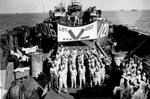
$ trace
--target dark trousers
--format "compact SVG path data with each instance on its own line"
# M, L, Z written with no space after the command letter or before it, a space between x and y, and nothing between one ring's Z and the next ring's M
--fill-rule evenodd
M51 74L51 88L58 88L58 79L57 75L53 74Z

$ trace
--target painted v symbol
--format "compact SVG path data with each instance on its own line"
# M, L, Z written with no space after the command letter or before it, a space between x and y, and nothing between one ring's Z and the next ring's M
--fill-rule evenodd
M83 29L81 29L81 30L77 36L75 36L73 32L71 31L73 30L69 30L68 32L73 39L79 39L81 35L82 35L85 30Z

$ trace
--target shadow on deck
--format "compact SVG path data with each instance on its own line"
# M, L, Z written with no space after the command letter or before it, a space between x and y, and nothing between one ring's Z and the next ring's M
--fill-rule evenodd
M67 94L63 92L62 92L58 94L57 91L58 90L53 90L51 89L47 94L44 99L114 99L111 90L110 92L108 86L107 88L105 87L92 87L94 88L90 88L76 89L72 89L68 88L68 92Z

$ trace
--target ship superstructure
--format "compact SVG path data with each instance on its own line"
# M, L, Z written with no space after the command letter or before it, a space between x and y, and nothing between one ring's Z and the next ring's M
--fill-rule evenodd
M15 29L6 34L2 35L1 34L0 41L0 46L2 50L2 53L0 58L2 65L1 69L2 73L2 79L3 88L8 90L11 84L14 80L17 81L23 78L30 77L35 77L37 82L41 82L42 80L43 79L37 80L39 76L43 72L45 68L43 68L43 61L45 61L45 59L49 59L51 57L55 58L56 53L60 45L68 46L70 50L75 46L78 50L79 46L83 48L88 47L89 49L94 48L96 48L99 52L104 54L106 58L107 56L101 47L107 44L107 39L109 31L109 21L104 18L101 18L101 10L96 10L96 7L91 7L84 11L82 9L82 5L80 2L76 2L76 0L72 1L68 6L66 9L63 2L62 2L58 5L54 7L54 10L50 10L49 13L49 17L41 23L37 24L35 25L37 26L24 26L13 28ZM44 87L43 87L37 86L41 88L42 88L43 94L47 88L47 82L44 82ZM26 79L27 83L31 83L30 82L31 79ZM33 86L38 85L33 80L32 85L34 82ZM46 76L41 76L47 80ZM31 88L29 88L29 90L34 90ZM19 68L21 67L26 67L24 68ZM27 89L25 90L28 90L28 86ZM36 66L38 67L33 67ZM11 73L6 73L9 72Z
M70 4L66 8L63 2L54 7L54 10L49 10L49 17L41 23L36 24L36 26L26 26L16 27L13 31L9 31L7 34L1 35L0 40L0 47L3 53L2 53L0 58L2 64L1 71L4 76L2 78L3 88L8 90L10 86L11 82L21 80L27 77L33 77L38 78L34 81L33 86L39 85L35 82L44 82L44 87L38 86L43 93L47 91L48 84L47 83L47 77L44 75L42 75L42 79L38 79L40 74L44 74L46 70L50 70L46 67L47 66L43 67L44 63L47 59L55 59L57 51L58 51L61 45L71 50L76 46L77 50L81 48L84 49L88 48L89 49L96 49L98 56L102 54L105 58L109 58L111 53L110 50L114 51L113 47L117 45L118 47L114 50L119 51L128 51L128 50L132 51L137 44L143 40L148 40L147 36L142 36L142 39L133 46L131 45L130 41L132 37L134 41L138 39L134 38L135 32L130 35L126 33L127 29L117 26L110 25L110 22L105 18L101 18L102 11L96 9L96 6L90 7L83 11L81 2L76 2L76 0L72 0ZM22 70L18 69L18 67L27 67ZM30 83L31 79L26 79L27 83ZM35 89L34 88L25 87L31 90ZM132 46L132 48L129 48L129 45ZM139 37L139 35L136 35L137 38ZM45 73L49 74L49 71ZM130 33L132 32L134 31L130 31ZM121 33L122 31L123 35Z

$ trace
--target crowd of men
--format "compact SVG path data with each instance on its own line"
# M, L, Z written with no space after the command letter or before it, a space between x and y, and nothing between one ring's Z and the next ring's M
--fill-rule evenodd
M53 61L51 61L52 65L50 69L51 81L51 87L54 88L58 88L58 93L60 93L62 89L64 89L63 91L67 93L67 88L83 88L88 86L89 87L101 86L103 85L106 78L107 72L107 68L112 63L108 64L107 64L103 55L97 53L96 49L92 48L92 49L85 48L84 50L80 48L76 49L74 46L72 50L67 49L69 48L67 47L63 47L61 44L61 46L58 50L56 55L56 59ZM134 62L136 61L132 58L131 58L126 61L127 60L123 60L119 66L116 67L120 69L119 70L123 72L122 77L120 80L120 85L115 87L113 91L115 95L118 90L120 91L120 98L123 99L148 99L150 94L150 80L148 79L148 75L144 72L143 67L142 61Z
M144 72L143 65L142 61L134 62L136 61L132 58L129 59L129 60L125 62L125 61L120 65L122 69L120 69L124 72L123 73L122 77L120 81L120 86L116 86L114 89L114 94L116 94L117 90L120 90L120 99L150 99L150 81L147 74Z
M51 87L54 88L59 88L58 93L60 93L62 89L62 87L67 94L67 89L68 87L73 88L81 88L89 86L91 87L96 86L101 86L105 79L105 65L102 59L103 57L104 59L103 55L98 55L96 49L92 48L90 51L87 47L84 51L80 48L77 50L74 46L72 50L69 50L68 47L63 47L61 44L61 46L58 50L56 55L56 59L53 61L52 62L52 67L50 68L51 82Z

